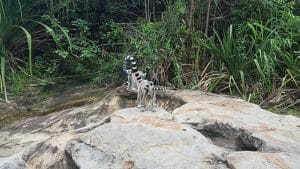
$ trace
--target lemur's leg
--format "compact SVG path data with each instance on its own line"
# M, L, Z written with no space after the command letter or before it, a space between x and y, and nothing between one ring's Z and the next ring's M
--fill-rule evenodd
M154 89L152 89L153 90L152 93L153 91L152 96L151 100L152 98L151 106L151 110L152 112L156 112L157 111L153 108L156 106L156 91L155 93Z
M128 73L128 80L127 84L128 82L127 86L127 90L130 90L132 87L132 74L130 73Z
M157 107L157 105L156 100L157 102L156 95L156 91L152 91L154 92L153 99L153 106L156 107Z
M148 90L144 88L142 91L142 107L141 111L144 112L145 110L146 104L146 100L148 92Z
M137 108L141 108L142 106L142 94L141 87L138 87L137 96Z

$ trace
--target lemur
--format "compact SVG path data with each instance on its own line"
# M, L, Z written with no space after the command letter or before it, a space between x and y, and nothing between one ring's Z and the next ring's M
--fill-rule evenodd
M146 101L147 97L150 97L151 101L151 111L154 112L155 112L154 106L156 106L156 91L159 90L165 90L165 88L159 87L155 87L153 81L143 80L139 83L138 88L137 100L138 102L138 107L141 108L142 113L144 110L145 112Z
M143 79L145 78L146 74L141 71L138 71L137 66L136 60L134 56L133 55L129 55L125 57L123 64L123 70L127 75L127 83L126 81L127 86L127 90L131 90L135 92L137 92L138 88L138 80Z
M156 91L159 90L165 90L165 88L159 87L154 87L154 83L145 79L146 74L141 71L138 71L135 57L133 55L129 55L125 57L123 64L123 69L128 76L127 83L127 88L128 90L132 90L137 92L137 100L138 108L141 108L141 111L145 111L146 101L147 97L150 96L151 100L151 111L155 111L154 108L156 100Z

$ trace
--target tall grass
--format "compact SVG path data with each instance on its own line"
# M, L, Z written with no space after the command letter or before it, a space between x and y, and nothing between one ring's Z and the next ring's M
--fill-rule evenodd
M41 28L37 26L40 25L46 29L55 38L54 34L52 29L45 24L40 22L42 14L45 13L45 8L43 8L43 1L29 0L24 1L18 0L0 0L0 37L1 65L1 76L0 83L1 89L4 93L6 102L8 101L7 96L5 81L5 74L7 62L9 62L11 66L15 64L20 60L24 61L28 64L28 71L31 76L32 74L32 66L33 68L32 53L33 47L32 32ZM25 46L28 50L28 61L23 59L24 57L19 55Z
M222 38L215 30L215 36L212 37L203 42L202 45L206 47L209 51L220 63L224 64L230 74L236 79L241 79L240 74L241 70L243 72L248 63L248 59L245 53L240 52L238 49L237 39L234 37L233 32L233 27L231 24L228 29Z
M285 64L287 68L286 70L289 76L293 79L295 85L296 83L297 87L299 85L300 77L300 51L294 51L294 53L292 54L290 53L286 53L282 55L282 59L284 60L284 64Z
M253 57L254 55L253 61L255 65L256 70L257 80L258 82L262 83L262 86L270 90L270 89L273 85L272 83L274 79L275 75L275 68L277 61L277 57L275 51L275 44L273 43L278 36L278 35L275 29L270 29L265 26L264 25L255 23L253 24L248 23L247 25L248 31L250 28L250 31L249 36L250 40L249 42Z

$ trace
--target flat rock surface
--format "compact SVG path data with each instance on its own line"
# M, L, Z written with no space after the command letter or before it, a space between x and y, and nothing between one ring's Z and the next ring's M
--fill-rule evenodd
M282 152L284 153L271 153L253 152L245 151L243 152L235 152L228 155L227 158L228 166L231 168L247 168L247 166L254 168L275 169L286 169L299 168L299 162L300 158L299 155L295 155L293 154Z
M115 93L100 101L89 104L57 111L48 115L24 120L10 126L0 129L0 169L36 168L41 169L50 168L57 169L61 168L108 169L191 169L210 168L259 169L271 168L296 169L300 168L300 119L292 116L277 115L262 109L259 106L231 97L186 90L184 91L169 91L159 96L160 103L155 112L146 111L142 112L136 108L130 108L135 104L131 97L121 92L121 94Z

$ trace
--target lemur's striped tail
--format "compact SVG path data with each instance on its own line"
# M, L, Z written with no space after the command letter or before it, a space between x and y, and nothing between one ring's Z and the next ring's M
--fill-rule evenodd
M123 85L127 85L128 89L137 89L139 84L144 80L145 75L146 74L141 71L138 71L136 59L133 55L129 55L125 57L123 63L123 70L127 75L127 82Z
M130 73L136 73L138 71L137 66L136 59L133 55L129 55L125 57L123 63L123 71L127 73L127 74Z
M141 83L144 79L145 74L143 72L139 71L138 71L136 59L133 55L129 55L129 57L127 56L131 66L131 73L134 74L138 83Z
M130 55L129 55L125 57L123 61L123 71L127 74L130 69L131 69L131 66L129 64L129 59Z
M152 88L157 91L160 90L167 90L167 87L163 86L156 86Z

